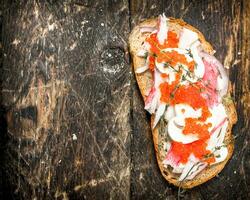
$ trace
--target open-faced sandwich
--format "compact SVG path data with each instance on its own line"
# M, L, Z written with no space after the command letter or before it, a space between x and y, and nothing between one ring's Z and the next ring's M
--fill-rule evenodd
M143 22L134 28L130 35L129 40L130 52L132 56L134 70L139 88L145 103L145 108L151 115L151 125L156 156L161 173L167 181L177 186L184 188L191 188L207 181L218 174L222 170L232 154L234 146L233 137L231 133L232 125L236 123L237 119L234 104L230 96L230 84L227 71L223 66L213 55L215 51L198 30L180 19L166 18L164 14L157 19L150 19Z

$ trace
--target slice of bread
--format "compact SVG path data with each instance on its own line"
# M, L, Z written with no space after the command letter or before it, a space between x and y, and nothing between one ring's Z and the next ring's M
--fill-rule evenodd
M163 139L159 132L160 127L160 123L152 130L154 146L158 165L163 176L168 182L173 184L176 186L184 188L192 188L201 184L207 181L215 176L223 169L225 165L232 155L234 147L234 142L233 137L231 133L232 125L236 123L237 117L235 107L233 102L230 97L231 86L229 86L227 98L223 98L223 103L226 109L229 121L229 123L224 141L225 144L227 144L228 152L227 158L222 162L213 165L206 168L202 171L194 178L191 180L178 181L178 177L176 174L172 173L170 169L167 169L163 166L162 162L166 155L166 152L161 148L159 148L159 145ZM157 23L157 18L153 19L149 19L141 23L134 28L131 33L129 39L129 45L130 51L132 58L134 71L145 64L145 59L137 56L138 51L142 48L143 43L145 39L150 33L141 33L139 28L144 26L149 27L155 27ZM213 48L205 39L201 32L196 29L190 25L179 19L169 18L169 29L179 33L183 27L187 28L197 33L201 42L203 49L208 53L212 55L214 52ZM152 86L153 85L151 72L147 71L140 74L135 74L138 85L142 96L145 102L147 93ZM154 113L151 117L151 128L153 127Z

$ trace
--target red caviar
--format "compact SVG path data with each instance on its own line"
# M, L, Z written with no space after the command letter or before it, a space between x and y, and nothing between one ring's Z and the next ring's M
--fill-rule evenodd
M191 71L195 70L194 69L194 61L188 62L185 56L186 55L180 54L176 51L172 50L174 51L164 52L160 52L157 56L157 62L165 62L172 66L176 66L179 63L186 65L189 69Z
M154 33L149 36L146 40L150 45L151 47L151 49L150 49L153 54L159 54L162 49L169 48L176 48L178 47L179 39L176 33L171 31L168 31L168 35L166 40L165 41L163 45L159 44L157 37L157 33Z
M153 73L155 66L155 57L153 56L149 56L149 68Z
M207 124L202 123L204 124L198 123L201 121L196 118L186 118L185 120L185 124L186 124L183 130L183 134L187 135L188 134L196 134L201 139L209 139L210 135L208 129L210 126L211 128L211 123Z
M200 87L196 85L186 85L188 86L183 85L178 88L178 89L175 93L175 95L172 101L172 104L176 104L185 103L189 105L195 109L201 108L203 107L207 107L205 98L202 97L200 91Z
M160 87L161 95L160 101L161 99L161 101L166 103L170 103L171 99L171 95L174 90L176 86L176 84L169 84L165 82L163 83L161 83L159 87Z
M171 101L175 91L178 89L178 84L181 77L180 78L180 74L176 74L175 79L175 81L174 81L170 84L166 82L160 84L161 97L161 101L169 104Z
M196 157L200 159L206 154L211 153L205 149L207 145L206 142L210 136L208 129L212 125L209 123L205 124L206 119L211 116L211 114L207 106L206 101L201 95L200 91L200 87L197 85L189 85L187 86L183 85L177 88L174 94L174 98L171 98L171 94L178 83L179 79L172 84L164 83L160 85L161 95L161 101L174 105L175 104L180 104L180 103L189 105L195 109L202 109L202 114L200 118L185 118L185 125L183 130L183 134L194 134L198 135L199 139L198 141L189 144L185 144L173 142L174 146L173 151L176 155L181 157L181 162L186 163L191 153L193 153ZM211 163L215 161L213 157L205 162Z
M176 48L178 47L179 39L178 37L177 39L177 34L175 32L169 31L168 34L167 41L166 39L163 45L158 44L160 45L158 46L162 49L169 48Z
M170 76L168 74L162 73L161 76L163 78L168 78Z
M206 119L211 116L206 100L202 94L202 90L206 89L199 81L196 83L192 83L188 85L181 85L180 83L183 72L181 67L177 68L178 64L182 64L186 66L190 72L194 72L195 62L193 61L188 62L186 56L174 50L165 52L161 50L168 48L178 48L179 39L176 33L172 31L168 31L167 39L164 42L164 44L159 44L157 37L157 33L151 34L146 40L150 45L150 50L152 54L149 57L149 69L153 72L155 69L155 61L162 63L167 63L166 67L171 67L175 72L175 81L172 81L172 83L165 82L161 83L159 87L161 94L160 100L170 105L181 104L187 104L196 110L201 109L202 110L200 118L185 118L185 125L182 132L186 135L190 134L194 134L198 136L199 140L193 142L188 144L184 144L180 142L173 141L171 147L174 155L180 158L180 163L186 163L190 155L192 154L199 159L204 160L204 156L209 155L211 157L206 158L204 162L211 163L215 162L215 158L212 156L210 151L206 149L207 145L207 141L211 135L208 130L212 123L205 123ZM169 78L170 75L162 73L161 76L163 78ZM186 110L181 110L183 114Z
M210 163L215 161L216 160L212 157L211 157L208 159L204 158L207 156L211 155L211 151L207 150L206 149L206 145L207 147L206 141L202 140L199 140L188 144L184 144L180 142L177 142L173 141L171 146L173 153L175 156L180 158L180 162L184 164L188 161L189 156L192 154L199 159L204 159L205 162Z
M203 106L202 109L202 114L200 118L198 119L201 121L207 121L205 120L211 116L211 112L209 110L207 106Z

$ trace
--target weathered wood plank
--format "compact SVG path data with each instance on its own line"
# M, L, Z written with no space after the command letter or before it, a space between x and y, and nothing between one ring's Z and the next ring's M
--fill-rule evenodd
M24 1L6 2L4 3L3 18L3 48L4 52L3 69L3 104L8 110L8 134L9 138L5 152L5 158L6 162L3 167L7 177L7 184L15 197L23 199L68 199L99 199L118 198L125 199L129 198L130 170L130 128L129 124L130 108L130 67L126 59L127 45L126 41L129 30L128 1L122 1Z

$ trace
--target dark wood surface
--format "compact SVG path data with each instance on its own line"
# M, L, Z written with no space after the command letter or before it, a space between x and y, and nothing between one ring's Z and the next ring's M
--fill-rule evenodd
M235 137L235 149L233 157L219 175L207 183L182 193L182 199L248 199L250 195L250 103L249 35L250 25L250 2L246 0L224 0L169 1L115 0L97 1L83 0L53 1L28 1L1 1L1 74L0 119L1 143L0 199L177 199L178 188L169 185L161 175L156 162L149 123L149 116L143 108L143 103L132 70L127 41L130 32L134 26L143 20L165 12L166 16L180 18L197 27L214 46L217 58L225 65L230 67L230 76L239 119L233 130Z

